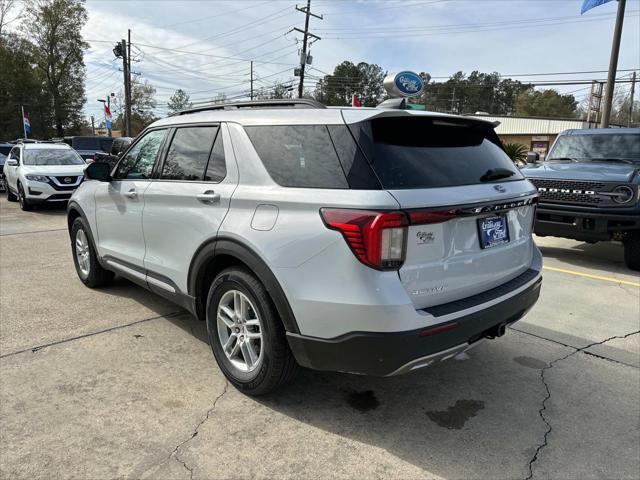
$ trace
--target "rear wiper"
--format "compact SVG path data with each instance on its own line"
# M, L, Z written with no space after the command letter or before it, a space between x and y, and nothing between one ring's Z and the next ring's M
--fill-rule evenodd
M598 162L618 162L630 164L634 164L634 162L630 160L623 159L617 158L592 158L591 161Z
M514 175L514 172L511 170L503 168L495 168L487 171L480 179L481 182L486 182L510 177Z
M545 161L564 161L579 162L576 158L568 157L555 157L553 158L548 159Z

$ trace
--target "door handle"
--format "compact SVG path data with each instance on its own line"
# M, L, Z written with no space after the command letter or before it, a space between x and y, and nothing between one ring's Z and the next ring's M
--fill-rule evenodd
M216 203L220 201L220 194L215 193L213 190L209 190L197 195L196 198L202 203L208 204L212 204Z
M131 189L127 192L123 194L128 198L133 199L134 199L137 197L137 193L135 189Z

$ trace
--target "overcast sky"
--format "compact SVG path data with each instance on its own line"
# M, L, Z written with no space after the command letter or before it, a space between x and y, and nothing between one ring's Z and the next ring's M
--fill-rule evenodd
M434 77L445 77L457 71L496 71L506 75L607 70L617 2L611 2L580 15L581 0L312 0L312 11L324 19L312 18L310 30L323 39L310 46L314 65L310 72L309 85L343 60L373 62L390 71L405 69L430 72ZM92 47L85 57L87 68L87 114L100 114L101 106L95 99L121 89L122 79L121 64L112 54L113 43L126 37L127 29L131 29L135 63L132 69L157 88L158 114L165 114L168 97L178 88L185 89L194 101L211 99L222 92L229 97L246 94L249 88L249 61L254 60L255 88L272 86L274 81L297 82L292 70L299 61L300 33L286 33L293 27L304 28L304 15L294 9L297 2L288 0L215 0L203 1L181 0L87 0L89 19L83 34ZM640 0L628 0L619 63L620 70L640 69ZM605 79L607 73L517 77L522 80ZM573 92L580 100L588 94L588 86L576 85L558 89Z

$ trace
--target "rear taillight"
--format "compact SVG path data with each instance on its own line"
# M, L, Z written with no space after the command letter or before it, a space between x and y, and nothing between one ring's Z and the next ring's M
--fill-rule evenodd
M393 270L398 269L402 266L405 256L408 220L407 215L402 212L380 212L365 210L337 209L324 208L319 211L328 228L340 231L357 258L366 265L379 270Z

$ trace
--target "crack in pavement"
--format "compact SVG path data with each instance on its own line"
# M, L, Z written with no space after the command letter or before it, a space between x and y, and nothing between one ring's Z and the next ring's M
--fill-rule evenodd
M173 458L183 466L190 474L190 479L193 479L193 468L189 467L186 462L179 457L179 449L197 436L200 428L209 418L211 414L214 410L219 400L228 392L229 383L225 378L225 384L222 393L215 398L211 407L207 412L205 417L198 423L189 437L177 445L166 460Z
M64 231L69 230L65 228L61 228L59 229L55 229L39 230L22 232L0 233L0 237L5 237L9 236L22 235L30 234L43 233L51 232Z
M633 368L638 369L638 366L608 357L584 350L596 345L602 344L610 340L617 338L616 336L610 338L602 342L598 342L581 347L561 342L561 341L545 337L541 335L526 331L510 326L509 329L514 331L553 343L569 348L578 350L585 354L607 361ZM632 335L639 332L633 332L628 335ZM621 338L626 338L626 336L622 336Z
M168 313L163 315L159 315L121 325L119 325L96 331L52 342L45 344L30 347L0 355L0 359L28 352L35 353L45 348L62 344L89 337L121 329L158 319L165 318L172 318L185 313L185 311L181 310Z
M632 292L626 289L624 285L622 283L618 283L617 286L623 290L626 293L632 296L633 296L634 299L639 299L640 301L640 294L639 296L638 292Z
M550 369L556 364L580 352L587 353L584 350L597 345L601 345L615 339L623 339L633 335L640 334L640 331L635 331L622 336L619 335L613 336L601 341L592 343L586 346L578 348L567 346L576 350L562 357L552 361L545 367L540 370L540 377L545 388L546 395L542 402L542 405L538 412L539 416L547 427L546 431L543 438L543 442L537 446L533 456L528 464L529 472L525 480L530 480L533 476L533 465L538 459L540 453L548 444L548 436L552 430L552 426L551 425L544 415L546 408L546 403L551 397L551 392L548 384L545 378L545 372Z

